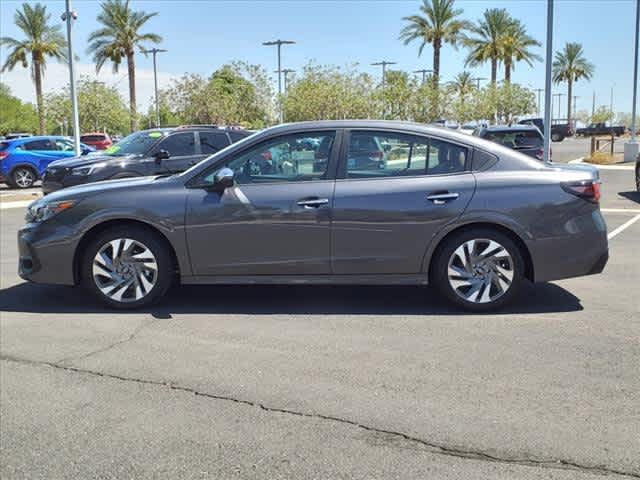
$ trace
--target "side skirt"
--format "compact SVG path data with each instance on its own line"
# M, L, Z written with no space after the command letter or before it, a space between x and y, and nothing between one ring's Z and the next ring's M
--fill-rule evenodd
M427 274L385 274L383 275L308 275L304 276L292 275L268 275L246 276L184 276L180 278L183 284L198 284L259 285L281 284L318 285L428 285Z

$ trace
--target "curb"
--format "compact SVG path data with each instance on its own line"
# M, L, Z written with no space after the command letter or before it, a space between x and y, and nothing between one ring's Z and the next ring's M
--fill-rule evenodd
M628 170L633 171L636 166L632 164L626 165L602 165L589 163L584 161L584 157L581 157L576 159L568 161L569 164L584 164L591 165L601 170Z

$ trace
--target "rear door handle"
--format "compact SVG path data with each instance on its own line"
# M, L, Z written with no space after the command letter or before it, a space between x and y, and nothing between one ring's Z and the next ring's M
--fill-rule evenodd
M297 201L297 205L304 208L309 209L314 208L318 208L329 203L329 200L326 198L308 198L306 199L302 199Z
M427 196L427 199L437 205L441 205L447 202L452 201L458 198L460 194L456 193L447 192L438 193L432 194Z

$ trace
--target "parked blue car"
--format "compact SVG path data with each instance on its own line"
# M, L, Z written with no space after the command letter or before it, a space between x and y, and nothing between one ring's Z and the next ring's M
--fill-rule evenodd
M61 159L74 157L74 144L72 140L66 137L58 136L35 136L24 138L0 141L0 181L14 188L29 188L39 179L51 162ZM83 155L95 150L91 147L82 144L81 145Z

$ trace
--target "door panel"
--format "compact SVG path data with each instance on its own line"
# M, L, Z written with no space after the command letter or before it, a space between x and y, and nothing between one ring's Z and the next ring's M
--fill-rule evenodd
M223 194L196 189L191 190L188 197L186 220L187 228L186 232L194 275L227 275L330 274L330 217L334 180L310 182L239 185L225 190ZM324 199L328 202L315 205L305 205L305 203Z

